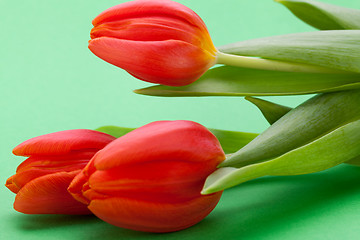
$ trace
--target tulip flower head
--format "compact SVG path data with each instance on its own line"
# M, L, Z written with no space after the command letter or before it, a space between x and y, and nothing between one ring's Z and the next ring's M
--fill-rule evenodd
M149 82L172 86L181 86L189 84L195 81L215 63L217 50L213 44L206 26L200 17L190 9L183 5L169 0L136 0L115 6L104 11L92 21L94 27L91 31L91 39L89 43L89 49L100 58L114 65L124 69L137 78Z
M6 187L13 192L17 194L15 199L14 206L15 210L23 213L32 214L91 214L85 205L80 203L74 199L67 191L68 186L73 179L86 165L95 153L115 139L115 138L107 134L90 130L80 129L57 132L33 138L26 141L14 148L13 153L19 156L28 156L28 158L18 166L16 174L9 178L6 183Z
M140 231L155 232L169 232L184 229L197 223L209 214L217 204L221 196L222 192L202 196L200 193L207 176L216 170L216 166L225 159L224 153L217 139L211 132L201 125L190 121L159 121L143 126L117 139L96 154L80 174L76 176L68 189L76 199L86 204L93 213L103 220L116 226Z

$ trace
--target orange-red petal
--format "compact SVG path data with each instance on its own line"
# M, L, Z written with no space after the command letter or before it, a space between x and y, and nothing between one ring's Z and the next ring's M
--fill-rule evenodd
M88 205L90 202L88 198L83 194L89 186L88 182L89 176L95 172L94 161L92 158L87 165L77 174L69 185L67 189L67 190L73 197L73 198L82 203Z
M124 197L161 203L165 202L169 203L184 202L199 196L206 178L215 168L214 164L210 170L211 161L207 167L204 163L194 163L178 160L170 159L167 161L159 161L145 162L138 164L131 164L123 165L119 167L101 171L97 170L91 175L88 181L91 188L86 192L85 196L89 199L103 198L104 196L113 197Z
M143 164L147 162L159 161L181 161L199 163L203 162L204 172L213 171L219 163L225 159L225 155L217 138L205 127L195 122L178 120L179 121L161 121L153 122L137 129L117 139L108 145L94 156L94 163L97 170L104 170L129 164Z
M203 49L194 45L178 40L154 41L136 41L119 39L107 37L100 37L89 41L89 49L97 56L107 62L124 69L139 79L149 82L173 86L181 86L189 84L195 81L215 63L215 56Z
M220 199L221 191L212 195L202 196L200 192L206 178L225 157L219 142L211 132L201 125L190 121L159 121L141 127L115 140L97 153L83 170L72 182L68 190L78 200L88 205L89 209L100 218L116 226L142 231L157 232L168 232L180 230L194 225L210 213Z
M28 169L35 168L45 168L49 169L51 168L53 169L60 168L68 166L75 164L83 163L87 163L93 156L93 155L97 152L94 151L90 152L76 152L67 154L59 155L39 155L31 156L20 164L17 168L16 172L19 172L24 171Z
M87 179L88 179L84 174L82 170L72 181L68 187L67 190L72 196L73 198L82 203L86 205L87 205L91 202L87 198L83 196L83 188L86 183L87 185Z
M184 24L188 24L192 25L201 29L206 29L206 26L200 17L193 11L187 7L179 3L173 1L165 0L137 0L117 5L106 10L99 14L92 22L93 25L96 26L104 22L111 22L129 18L138 18L145 17L160 16L176 18L184 22Z
M92 29L90 35L92 39L102 37L109 37L127 40L142 41L157 41L170 40L170 39L183 41L201 47L208 33L207 32L203 32L199 29L188 25L184 25L181 20L162 16L160 17L152 17L127 19L111 22L105 22L97 26Z
M21 188L31 181L42 176L59 172L67 172L78 171L82 169L82 168L86 166L86 163L82 162L80 163L76 163L68 166L53 168L47 168L41 167L35 168L31 168L24 171L19 172L15 175L13 176L13 180L14 184L20 188Z
M87 208L87 206L75 200L67 191L67 187L75 176L75 175L81 171L79 170L68 173L66 172L60 172L39 177L28 183L17 193L14 204L14 207L17 211L28 214L92 214Z
M69 130L52 133L36 137L28 140L22 143L13 149L13 153L19 156L42 155L52 155L63 154L68 153L72 151L83 150L97 150L101 149L116 138L110 135L96 131L85 129L77 129L75 130Z
M14 175L10 177L9 177L6 182L5 186L11 191L16 194L20 189L20 187L16 186L14 182L13 183L13 179L15 175Z
M181 230L189 227L199 222L211 212L218 202L221 196L222 192L219 192L214 194L200 197L187 202L183 202L178 204L170 204L164 203L160 204L155 202L141 201L135 199L123 198L117 198L99 199L91 201L89 208L96 216L105 221L116 226L140 231L153 232L169 232Z

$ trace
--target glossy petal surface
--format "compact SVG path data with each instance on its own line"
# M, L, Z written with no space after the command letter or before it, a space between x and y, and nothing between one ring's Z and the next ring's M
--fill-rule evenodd
M85 205L75 200L67 191L68 186L73 179L87 164L94 154L116 138L110 135L97 131L82 129L78 130L71 130L52 133L33 138L26 141L17 146L13 151L14 155L26 156L30 156L17 167L16 174L7 179L5 186L11 191L17 194L14 205L15 210L25 213L32 214L91 214Z
M35 179L27 184L17 193L14 204L15 211L16 210L23 213L32 214L90 214L90 212L84 204L80 203L74 199L72 197L66 190L71 181L80 170L79 170L68 173L62 172L46 175Z
M93 20L94 27L91 31L91 40L89 42L89 48L94 54L107 62L124 69L137 78L149 82L162 84L172 86L180 86L187 85L195 81L215 63L217 50L214 46L204 23L198 15L190 9L178 3L167 0L160 1L138 0L117 5L103 12Z
M202 196L200 192L207 176L213 172L218 164L226 158L217 138L205 127L197 123L189 121L160 121L151 123L130 132L114 141L97 153L83 170L70 185L68 190L75 198L84 203L88 203L90 210L102 219L117 226L141 231L162 232L177 231L191 226L198 222L211 212L216 205L221 195L221 192L208 196Z
M137 129L110 143L103 151L98 152L94 159L95 167L100 170L108 169L128 164L133 164L156 161L179 160L190 162L212 162L215 164L222 161L224 157L220 144L214 135L205 127L195 122L178 120L179 121L161 121L153 122Z
M75 130L69 130L52 133L33 138L30 139L22 143L13 149L13 153L19 156L42 155L52 155L68 153L71 151L76 151L81 149L96 150L101 149L115 138L107 134L91 130L85 129L77 129Z
M88 208L96 215L107 222L116 226L140 231L153 232L169 232L181 230L189 227L199 222L211 212L218 202L221 196L222 192L219 192L212 195L204 196L194 199L190 201L177 204L170 204L164 203L160 204L152 202L140 201L132 199L120 198L111 198L92 201Z
M104 11L95 18L92 22L93 25L96 26L105 22L111 22L129 18L146 18L150 16L154 16L169 17L178 19L184 22L184 23L192 25L202 29L206 29L205 25L201 18L194 12L190 9L183 5L173 1L163 0L137 0L117 5L108 9Z
M214 64L215 57L202 49L188 43L176 40L156 41L134 41L105 37L101 37L90 41L89 48L95 55L108 62L124 69L136 77L147 82L157 83L174 86L179 86L189 84L196 80L209 68Z

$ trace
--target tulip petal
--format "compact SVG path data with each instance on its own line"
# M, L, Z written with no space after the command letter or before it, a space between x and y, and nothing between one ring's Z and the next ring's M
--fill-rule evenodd
M90 199L103 198L102 194L110 197L114 196L121 197L135 198L141 200L172 203L187 201L199 195L204 184L204 179L214 170L216 165L212 165L212 169L210 169L202 163L191 163L184 161L178 161L171 159L167 161L153 162L146 162L141 164L129 165L125 165L117 168L113 168L105 171L97 171L92 174L89 179L90 190L86 192L85 196Z
M135 77L141 80L153 83L158 83L170 86L182 86L187 85L195 81L212 66L216 63L217 50L213 44L207 29L201 18L194 12L185 6L175 2L167 0L137 0L115 6L103 12L93 20L94 27L91 32L91 36L92 40L89 41L89 49L97 56L107 62L124 69Z
M181 20L186 24L192 25L201 29L207 29L206 26L200 17L193 11L187 7L179 3L173 1L165 0L138 0L117 5L106 10L99 14L92 22L93 25L96 26L104 22L111 22L131 18L150 17L154 16L167 17L177 18Z
M14 207L17 211L28 214L91 214L85 205L75 200L67 191L68 186L79 170L68 173L64 172L60 172L39 177L28 183L17 193L14 204Z
M41 156L32 156L27 159L24 161L17 167L16 172L20 172L35 168L54 169L60 167L60 168L73 165L74 164L82 163L86 163L94 156L95 152L78 152L74 153L71 153L62 155L46 156L47 155Z
M79 202L83 203L83 204L87 205L90 203L88 199L87 198L83 196L82 189L83 191L83 187L87 182L87 178L84 174L82 170L78 175L75 176L75 177L70 184L67 190L72 196L75 199Z
M17 168L16 172L19 172L24 171L28 169L35 168L54 168L70 166L71 165L81 163L87 163L93 156L96 152L74 152L76 153L72 153L61 155L45 156L47 155L41 156L32 156L27 159L20 164Z
M117 139L108 145L102 150L97 153L93 158L96 169L100 170L104 170L129 164L134 164L152 162L168 161L172 159L184 161L191 163L205 163L203 168L208 168L208 171L213 171L218 164L225 159L220 143L210 131L200 124L190 121L157 121L146 125L135 130Z
M201 47L206 41L211 40L208 33L192 26L184 25L182 21L178 19L159 17L148 17L144 18L125 19L120 21L108 22L103 23L93 28L90 34L92 39L100 37L109 37L127 40L142 41L161 41L170 39L183 41Z
M37 178L42 176L59 172L70 172L78 170L80 170L86 166L87 162L88 161L85 162L75 163L71 165L62 167L52 168L44 167L30 168L23 171L18 172L17 174L13 176L13 180L14 184L20 188L24 186L29 182Z
M135 77L148 82L157 83L173 86L181 86L189 84L195 81L215 63L215 56L203 49L185 42L177 40L155 41L135 41L104 37L100 37L89 41L89 49L97 56L107 62L124 69Z
M202 196L187 202L183 202L178 204L162 204L125 198L116 198L100 199L91 201L89 208L96 216L105 221L116 226L140 231L153 232L169 232L181 230L189 227L199 222L211 212L215 207L221 196L222 192L219 192L212 195Z
M110 135L95 131L86 129L78 129L74 130L69 130L52 133L33 138L26 141L22 143L13 149L13 153L19 156L42 155L52 155L68 153L72 151L83 150L97 150L101 149L109 143L115 139L115 138Z
M16 194L21 189L17 186L16 186L13 180L13 179L15 175L14 175L10 177L9 177L6 182L5 186L11 191Z
M89 186L88 181L89 175L94 173L95 169L94 165L94 161L92 158L87 165L76 175L69 185L67 189L67 191L71 194L73 198L82 203L88 205L89 203L89 199L84 196L83 194Z

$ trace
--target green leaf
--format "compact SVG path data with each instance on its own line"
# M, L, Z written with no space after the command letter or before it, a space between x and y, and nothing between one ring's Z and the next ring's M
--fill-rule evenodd
M360 73L360 30L334 30L332 31L322 31L302 33L291 34L279 36L275 36L238 42L220 47L218 49L222 52L244 56L253 56L284 61L287 62L293 62L309 64L352 72Z
M146 88L135 90L134 92L139 94L155 96L172 97L197 96L264 96L287 95L309 94L344 90L351 89L360 88L360 74L330 74L308 73L301 73L283 72L241 68L228 66L222 66L208 70L200 79L189 85L181 87L173 87L158 85Z
M348 164L355 165L356 166L360 166L360 156L356 157L346 162Z
M247 144L255 138L259 134L252 133L232 131L221 130L217 129L209 129L217 138L219 141L223 149L226 154L234 153L235 152ZM98 131L106 133L118 138L137 128L128 128L113 126L102 126L104 127L97 128L96 131Z
M360 156L360 119L346 124L303 146L286 153L283 155L268 161L239 168L228 167L217 170L207 178L203 189L202 194L208 194L219 191L256 178L269 175L276 176L296 175L305 174L321 171L332 167L356 157Z
M111 135L117 138L118 138L136 129L137 128L130 128L114 126L103 126L96 129L94 130L98 131Z
M320 94L310 99L292 110L273 124L256 138L240 150L233 154L220 164L221 167L240 167L259 162L262 162L277 157L296 148L300 147L349 122L360 119L360 90L347 91L334 93Z
M209 129L217 138L219 141L223 149L226 154L230 154L235 152L246 145L250 142L256 137L259 135L257 134L244 132L228 131L216 129Z
M292 108L274 103L269 101L265 101L265 100L252 97L245 97L245 99L249 101L259 108L259 109L262 113L269 123L270 125L274 123L279 119L282 117L291 110L292 110ZM345 162L346 163L351 165L360 166L360 156Z
M269 101L265 101L265 100L248 96L244 98L256 106L257 106L264 116L267 121L271 124L275 123L275 122L291 110L292 110L292 108L285 106L273 103Z
M308 24L312 26L321 30L331 30L360 29L360 10L353 9L341 7L316 1L302 0L275 0L282 4L286 7L296 16Z

